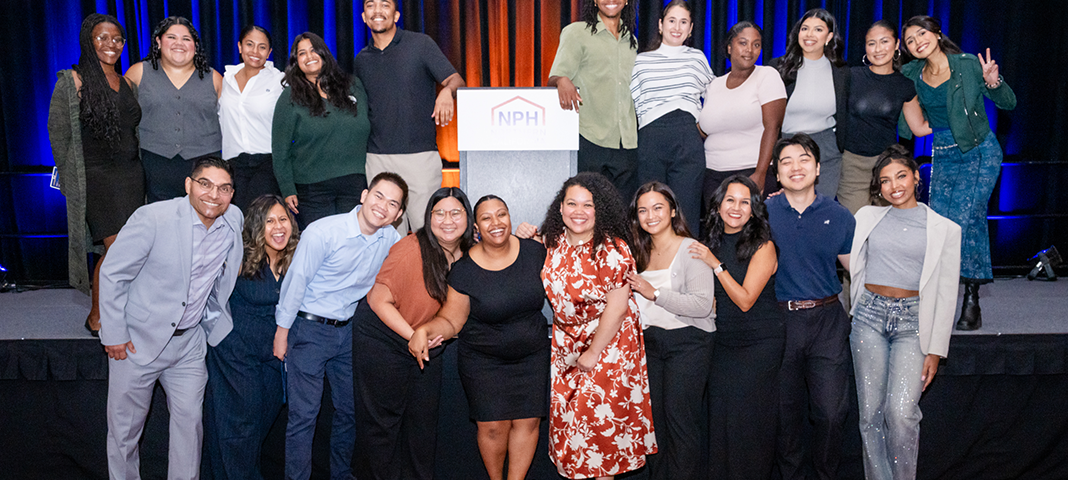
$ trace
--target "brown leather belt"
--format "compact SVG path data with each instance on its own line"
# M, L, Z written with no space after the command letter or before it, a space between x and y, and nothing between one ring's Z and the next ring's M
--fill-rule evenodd
M832 304L840 301L837 294L820 299L812 300L800 300L782 301L778 302L781 307L789 311L793 311L811 309L820 306Z

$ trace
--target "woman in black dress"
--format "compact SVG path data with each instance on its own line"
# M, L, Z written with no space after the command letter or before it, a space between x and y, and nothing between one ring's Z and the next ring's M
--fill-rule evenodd
M273 340L276 332L275 311L282 282L295 252L299 236L297 224L287 210L281 196L263 195L250 202L242 232L244 257L229 305L233 319L233 330L217 346L208 348L206 366L209 373L204 408L204 469L217 479L262 478L259 466L262 445L284 402L283 393L282 362L273 356Z
M141 117L141 111L132 84L121 76L118 64L125 42L125 32L115 17L93 13L86 17L81 26L80 39L81 52L78 64L59 73L49 112L48 129L56 164L59 169L61 188L67 199L71 285L90 294L84 245L86 221L93 244L104 244L104 254L114 241L118 232L132 213L144 203L144 183L136 133ZM94 268L91 291L92 306L84 326L96 337L99 331L98 280L102 255Z
M540 275L546 254L544 246L534 240L520 239L513 235L508 208L503 199L488 194L477 202L474 209L477 232L481 235L481 241L451 267L447 300L433 320L417 328L409 343L409 350L420 364L429 359L427 339L433 339L433 345L455 336L459 336L458 369L469 403L471 414L477 424L478 446L490 479L525 479L537 446L540 420L548 414L549 341L547 319L540 313L546 297ZM508 461L507 477L503 476L506 457Z

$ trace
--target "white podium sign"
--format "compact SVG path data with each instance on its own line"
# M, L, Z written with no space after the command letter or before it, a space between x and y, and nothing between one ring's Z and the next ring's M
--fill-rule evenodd
M557 89L544 88L460 88L457 93L458 151L578 151L578 112L560 109Z

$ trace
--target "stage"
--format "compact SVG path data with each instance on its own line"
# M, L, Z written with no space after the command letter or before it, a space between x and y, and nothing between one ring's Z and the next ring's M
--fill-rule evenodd
M1001 279L981 288L984 328L975 332L954 332L949 355L920 403L924 416L921 425L919 479L1068 478L1068 283ZM89 307L89 298L71 289L0 293L0 419L0 471L5 479L106 479L105 414L107 359L99 343L81 327ZM439 426L436 479L486 478L475 443L475 427L467 418L467 406L455 369L455 348L445 354L446 370ZM142 471L146 479L165 478L168 419L162 392L158 388L141 447ZM863 479L855 397L853 393L839 478ZM269 478L281 478L284 420L277 422L265 449L263 468ZM546 452L545 425L529 479L557 479ZM324 478L327 461L322 441L327 438L329 410L325 408L316 435L316 478ZM644 478L642 472L626 478Z

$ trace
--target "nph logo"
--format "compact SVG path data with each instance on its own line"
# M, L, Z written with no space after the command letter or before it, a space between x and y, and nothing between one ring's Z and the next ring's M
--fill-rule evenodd
M543 107L520 96L516 96L496 106L491 109L491 125L497 127L545 127L546 123L546 109Z

